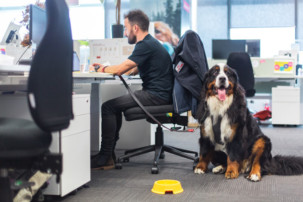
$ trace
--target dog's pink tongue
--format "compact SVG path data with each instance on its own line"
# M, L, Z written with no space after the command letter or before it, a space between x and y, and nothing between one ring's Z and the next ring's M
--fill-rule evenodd
M224 89L218 89L218 97L220 101L224 101L226 98L226 90Z

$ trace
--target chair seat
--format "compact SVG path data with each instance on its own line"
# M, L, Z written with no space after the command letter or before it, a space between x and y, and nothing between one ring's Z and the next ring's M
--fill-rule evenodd
M48 151L48 149L51 143L52 137L50 133L42 131L33 121L21 119L11 118L0 118L0 159L13 158L35 157L41 155Z
M171 123L186 126L188 122L188 117L186 116L181 116L178 114L173 113L174 110L174 109L173 105L161 105L157 106L144 106L146 110L156 118L159 122L163 124L167 123ZM128 121L132 121L136 120L145 119L149 122L155 124L157 123L149 117L140 107L134 107L129 109L124 112L125 119ZM167 113L172 113L174 114L172 116L168 116Z
M166 116L167 113L171 113L174 111L173 106L174 105L162 105L158 106L144 106L147 111L151 114L156 117L162 116ZM139 107L132 107L134 108L127 109L124 113L125 119L128 121L143 119L148 118L148 117L143 110Z

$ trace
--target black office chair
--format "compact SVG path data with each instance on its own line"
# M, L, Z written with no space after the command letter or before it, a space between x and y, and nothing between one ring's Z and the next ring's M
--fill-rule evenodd
M40 44L37 49L31 65L28 79L27 92L28 103L33 121L15 118L0 117L0 196L1 202L7 202L12 201L12 188L14 185L11 181L8 170L30 169L39 170L56 174L58 178L62 171L62 154L53 154L48 151L52 140L51 132L60 131L68 127L71 119L73 118L72 105L72 91L73 83L72 78L73 46L68 8L64 0L46 0L46 11L48 20L46 32Z
M179 85L185 76L187 80L194 83L189 84L189 83L184 84L187 88L192 85L195 92L199 92L196 99L199 99L202 86L202 80L203 74L207 71L208 67L203 45L198 35L192 31L187 31L181 39L175 51L175 55L173 61L174 64L178 64L180 61L184 62L183 70L175 74L180 74L180 77L175 76L175 88L177 81ZM122 168L122 162L128 162L129 158L150 152L155 151L153 166L151 170L151 174L157 174L159 170L158 166L160 158L164 158L164 152L171 153L194 161L193 168L197 162L198 153L197 152L174 147L164 144L163 130L160 124L158 124L155 134L155 144L144 147L129 150L125 151L125 155L118 158L116 165L117 170ZM157 119L161 124L170 123L180 125L184 127L187 126L188 120L188 116L180 116L179 113L190 110L191 102L188 107L182 106L182 111L177 107L173 105L145 106L145 109ZM135 107L129 109L124 112L125 120L130 121L144 119L151 123L155 124L156 122L152 119L139 107ZM192 95L193 93L183 87L183 92ZM174 113L171 117L166 115L168 113Z
M194 161L194 166L197 161L197 157L198 153L194 151L187 150L167 145L164 144L164 139L162 125L158 125L156 129L155 136L155 144L125 151L125 155L118 158L116 165L116 169L122 169L122 162L128 162L130 157L141 155L150 152L155 151L153 166L151 170L151 174L157 174L159 171L158 165L159 163L159 159L164 159L164 152L166 152L174 154ZM145 106L146 110L150 113L159 121L163 124L170 123L180 125L184 127L187 126L188 118L187 116L181 116L175 113L170 117L166 114L173 112L173 105L162 105L160 106ZM135 107L130 109L129 109L124 112L125 119L128 121L132 121L141 119L145 119L152 124L156 124L152 119L148 117L140 107ZM192 156L185 153L194 154Z
M245 52L234 52L229 54L229 56L227 60L227 65L232 68L235 69L238 75L240 83L245 90L246 94L246 97L252 97L254 96L256 91L255 92L254 86L255 82L252 64L250 58L250 56Z

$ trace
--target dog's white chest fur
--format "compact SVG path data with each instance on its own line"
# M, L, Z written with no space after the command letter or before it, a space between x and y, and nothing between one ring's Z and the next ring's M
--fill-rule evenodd
M215 145L215 150L218 151L222 151L226 153L226 144L228 139L229 139L233 132L231 127L229 118L226 112L232 103L233 99L233 95L231 95L227 97L227 99L223 102L219 101L215 96L212 96L207 99L207 104L210 112L210 116L206 118L204 124L205 136L209 138L211 142ZM222 118L220 123L221 124L215 127L220 127L220 135L221 143L218 143L215 139L215 134L213 128L216 124L220 117Z

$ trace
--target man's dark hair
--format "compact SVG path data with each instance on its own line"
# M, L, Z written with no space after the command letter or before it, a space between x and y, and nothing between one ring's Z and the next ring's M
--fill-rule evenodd
M128 18L129 21L131 25L137 24L143 32L144 31L148 31L149 25L149 19L148 17L143 11L139 10L133 10L124 15L124 19Z

